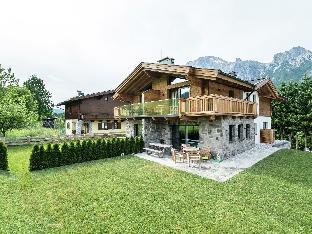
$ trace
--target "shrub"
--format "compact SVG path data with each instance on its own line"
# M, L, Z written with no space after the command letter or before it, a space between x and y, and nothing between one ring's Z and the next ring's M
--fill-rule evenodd
M30 158L29 170L31 171L35 170L39 170L41 167L41 163L40 165L41 161L39 151L40 148L39 145L35 145L32 150L32 152Z
M77 162L79 155L78 157L77 150L77 146L74 141L71 141L69 145L69 152L67 162L67 164L73 164L76 160Z
M7 149L6 145L2 142L0 142L0 170L8 170L8 164L7 153Z
M45 165L45 150L43 145L41 145L40 144L38 157L39 161L38 166L39 166L39 170L46 168L44 167Z
M43 145L37 146L39 145L34 145L30 159L30 165L29 170L31 171L60 166L82 162L98 159L120 156L123 153L127 154L139 152L142 150L142 143L143 139L139 138L131 138L121 139L112 139L92 141L90 140L77 141L76 143L73 141L69 144L65 142L61 145L57 144L52 145L49 143L45 149ZM2 148L0 144L0 156L3 154L1 150Z
M64 165L63 163L62 156L60 150L59 144L54 144L53 146L52 153L51 162L52 167L55 167Z
M101 146L100 159L101 159L105 158L105 155L107 154L107 145L106 140L102 140ZM102 152L106 152L106 153L105 153Z
M61 160L60 164L62 165L66 165L71 164L71 159L72 161L71 156L70 147L67 143L66 141L61 147Z
M143 152L144 144L144 140L142 136L140 136L139 139L139 152Z
M136 150L135 139L134 137L130 137L129 142L129 146L130 150L129 148L130 152L129 153L131 154L135 153Z
M124 143L124 154L126 155L130 154L130 143L129 138L125 138Z
M103 157L107 158L112 157L112 145L110 140L106 140L106 147L105 156Z
M53 166L53 159L51 157L53 153L52 152L52 147L51 143L48 143L43 155L44 156L43 163L43 168L49 168L52 164Z
M80 140L78 140L75 145L75 150L74 148L75 156L77 158L74 158L72 163L78 162L82 162L83 160L82 161L83 153L83 147Z

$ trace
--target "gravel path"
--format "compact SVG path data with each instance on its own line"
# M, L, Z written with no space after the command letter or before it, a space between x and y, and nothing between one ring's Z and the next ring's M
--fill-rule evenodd
M224 182L228 180L242 171L250 167L259 161L267 157L282 148L290 148L289 142L285 141L276 141L274 145L268 144L260 144L249 150L225 160L220 162L215 161L211 160L207 162L203 162L200 170L197 165L192 165L190 168L187 163L178 162L174 163L168 155L168 157L160 158L148 155L145 153L136 154L137 157L147 160L151 161L173 168L191 173L220 182Z

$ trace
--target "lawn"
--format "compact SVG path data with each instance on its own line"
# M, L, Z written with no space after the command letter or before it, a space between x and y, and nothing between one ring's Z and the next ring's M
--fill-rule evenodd
M257 232L312 233L312 154L291 150L281 150L225 183L220 183L180 171L168 168L131 156L102 160L31 173L27 171L30 147L9 148L9 165L12 172L8 173L0 173L0 233L44 233L51 232L58 233L62 232L73 233L101 233L105 232L118 233L130 232L135 233L161 233L165 232L198 233L248 233Z

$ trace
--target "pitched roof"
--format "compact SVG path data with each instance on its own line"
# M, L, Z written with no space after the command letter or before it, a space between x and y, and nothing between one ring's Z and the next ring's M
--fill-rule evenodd
M116 92L112 98L116 98L120 95L118 94L126 91L131 93L139 90L143 87L152 82L151 78L148 72L161 73L165 73L173 75L182 76L196 76L197 78L215 80L219 79L225 81L223 82L235 83L241 87L251 90L253 89L253 85L247 81L240 79L235 76L226 73L216 69L200 68L184 65L165 64L153 63L147 63L141 62L115 90Z
M109 90L105 91L94 93L89 94L80 96L76 96L62 102L57 104L57 106L64 105L65 105L72 102L85 99L101 96L109 94L113 94L116 92L113 90Z
M271 93L273 98L281 100L286 100L281 96L280 96L276 88L271 79L263 78L264 79L260 79L254 80L255 90L259 92L264 86L268 87Z

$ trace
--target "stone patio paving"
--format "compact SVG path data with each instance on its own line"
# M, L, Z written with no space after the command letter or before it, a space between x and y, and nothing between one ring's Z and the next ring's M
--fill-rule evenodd
M140 158L158 163L162 165L166 166L194 174L210 179L220 182L224 182L228 180L242 171L250 167L256 163L272 154L282 148L290 148L289 142L285 141L277 141L273 144L260 144L249 150L237 155L219 162L213 160L207 161L202 163L200 170L197 164L193 165L189 167L186 161L184 163L180 162L174 163L169 155L163 158L154 157L145 153L136 154L136 156Z

